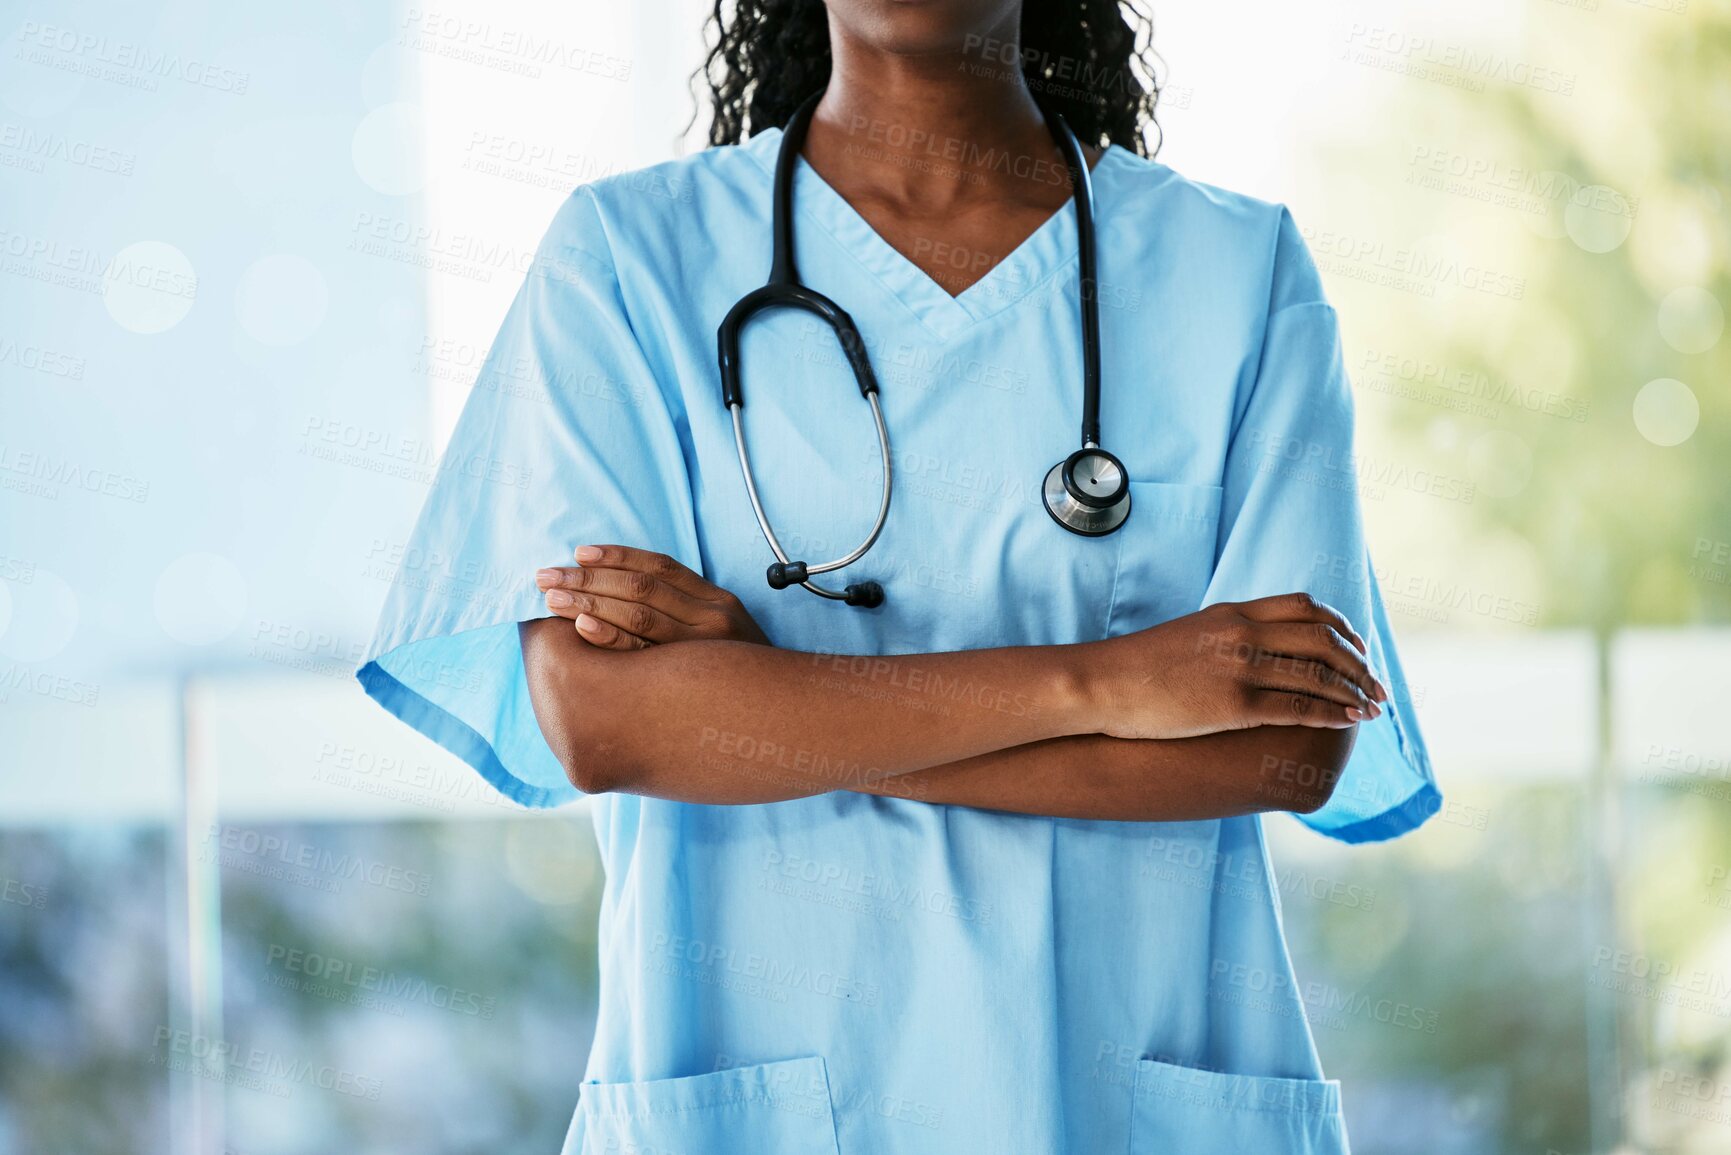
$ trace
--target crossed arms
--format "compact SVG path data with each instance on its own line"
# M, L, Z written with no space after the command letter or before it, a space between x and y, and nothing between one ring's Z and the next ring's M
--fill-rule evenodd
M1213 606L1149 629L1096 642L877 657L815 654L775 648L734 596L665 555L612 545L579 549L579 566L542 570L536 575L553 616L520 625L526 676L542 733L574 784L587 793L620 792L712 804L766 803L840 790L1055 817L1151 821L1193 820L1272 810L1313 811L1326 802L1352 749L1358 722L1378 716L1388 693L1364 662L1363 643L1341 615L1302 593Z

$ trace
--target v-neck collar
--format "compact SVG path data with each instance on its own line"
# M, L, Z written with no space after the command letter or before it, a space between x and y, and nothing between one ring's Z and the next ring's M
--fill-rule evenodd
M861 214L801 156L796 163L793 192L794 208L800 222L821 227L934 335L944 340L1009 307L1073 263L1077 257L1077 229L1074 197L1069 199L988 272L955 296L880 235ZM783 130L777 127L760 132L741 146L772 179ZM1090 171L1095 195L1097 220L1102 214L1104 176L1109 178L1119 146L1111 144Z

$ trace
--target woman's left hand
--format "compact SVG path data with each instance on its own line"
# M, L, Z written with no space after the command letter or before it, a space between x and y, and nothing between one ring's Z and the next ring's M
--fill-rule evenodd
M552 614L575 621L578 635L599 649L632 650L669 642L695 640L735 640L767 645L772 644L736 597L665 554L618 545L580 546L574 553L579 566L539 569L535 579Z

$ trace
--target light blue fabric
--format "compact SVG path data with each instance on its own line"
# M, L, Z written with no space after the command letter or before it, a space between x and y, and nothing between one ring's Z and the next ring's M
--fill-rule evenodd
M740 596L779 646L841 655L1085 641L1150 626L1213 602L1307 589L1340 608L1366 638L1398 706L1366 725L1333 802L1304 821L1348 842L1391 837L1422 823L1440 804L1366 555L1353 481L1351 400L1333 315L1294 223L1282 208L1210 188L1114 147L1097 164L1106 441L1131 474L1134 510L1124 530L1101 539L1063 533L1038 504L1041 478L1077 437L1080 375L1074 209L1067 207L957 299L886 244L808 165L796 177L798 260L805 281L833 297L859 321L877 369L897 470L896 497L882 541L847 577L882 581L888 604L868 613L764 585L768 554L748 506L715 368L715 329L726 309L768 271L770 180L779 131L576 190L559 210L468 403L359 677L371 695L527 806L554 806L577 797L534 725L515 623L545 615L533 570L568 563L575 544L616 542L665 550ZM1043 1152L1345 1152L1337 1086L1323 1079L1281 931L1277 890L1257 817L1170 825L1050 820L839 792L775 805L717 808L610 794L590 800L607 876L600 919L600 1016L566 1151ZM868 412L828 331L801 315L772 314L745 337L746 421L770 514L795 557L834 557L861 538L875 509L876 448ZM716 732L708 741L734 758L751 742L767 768L792 755L759 735ZM933 687L936 715L986 687Z

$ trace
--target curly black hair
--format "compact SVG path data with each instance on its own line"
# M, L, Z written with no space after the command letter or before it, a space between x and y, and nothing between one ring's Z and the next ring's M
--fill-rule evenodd
M1082 141L1101 146L1112 143L1146 157L1159 149L1159 126L1155 116L1159 89L1151 58L1152 19L1129 0L1025 0L1021 23L1019 60L1008 48L980 53L975 68L1004 68L1018 65L1031 92L1062 115ZM770 127L781 127L802 101L828 84L831 68L828 21L822 0L717 0L705 29L713 38L707 57L692 79L706 82L713 114L708 136L711 145L735 144Z

